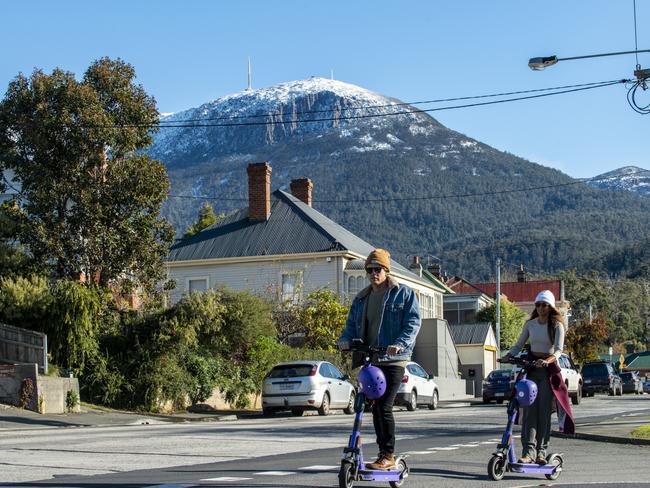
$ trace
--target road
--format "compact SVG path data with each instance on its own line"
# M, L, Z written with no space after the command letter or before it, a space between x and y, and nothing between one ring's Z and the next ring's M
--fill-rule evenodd
M72 428L12 429L0 430L0 486L79 487L102 486L143 487L164 485L177 486L280 487L284 486L327 487L337 486L337 472L342 446L347 440L351 426L352 416L333 415L329 417L310 416L299 418L289 417L259 418L229 422L171 423L153 420L148 424ZM505 422L505 406L491 405L458 406L448 405L436 411L397 412L399 452L407 453L412 474L404 485L415 488L429 486L495 486L486 476L486 466ZM649 486L646 469L648 448L570 439L551 438L551 450L565 453L565 470L554 486L602 483L612 485L627 482L631 486ZM650 411L650 395L617 397L598 396L586 399L575 410L578 420L595 419L610 415ZM537 486L548 482L543 478L509 473L499 484L503 486ZM369 417L364 427L367 456L376 454L371 422ZM385 484L361 483L357 486L389 486Z

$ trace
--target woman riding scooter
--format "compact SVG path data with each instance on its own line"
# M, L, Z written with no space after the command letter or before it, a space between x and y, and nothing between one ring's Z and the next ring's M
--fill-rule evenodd
M534 361L535 366L528 371L527 379L536 382L538 390L536 401L531 405L523 409L523 421L521 438L523 450L519 463L529 463L546 464L546 454L549 442L551 429L551 417L553 401L557 401L559 418L561 408L565 414L562 428L565 433L572 434L575 429L567 389L561 375L561 370L557 362L563 350L565 332L562 317L555 307L555 297L551 291L545 290L538 294L535 300L535 309L526 323L517 342L508 352L503 361L507 362L521 351L527 341L531 342L527 359Z

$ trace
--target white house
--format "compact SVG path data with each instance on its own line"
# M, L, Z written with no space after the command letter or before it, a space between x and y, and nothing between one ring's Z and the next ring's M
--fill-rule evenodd
M364 267L365 258L375 247L312 208L312 181L307 178L292 180L291 194L280 190L270 191L271 166L266 162L248 165L249 206L235 212L194 236L180 241L171 247L166 265L169 278L176 282L176 287L170 294L171 303L177 302L186 293L225 285L236 290L244 289L266 294L280 300L300 300L312 291L322 289L333 290L344 300L351 300L367 283ZM442 290L392 260L391 273L396 280L413 288L417 294L420 302L422 318L443 318Z

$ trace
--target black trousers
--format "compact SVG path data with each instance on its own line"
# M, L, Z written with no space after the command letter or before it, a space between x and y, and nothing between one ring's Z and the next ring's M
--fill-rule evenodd
M383 372L386 378L387 388L385 394L374 402L372 410L373 416L373 422L376 434L376 438L379 450L386 453L393 454L395 449L395 422L393 412L393 406L395 398L403 377L405 369L403 366L387 364L376 364Z

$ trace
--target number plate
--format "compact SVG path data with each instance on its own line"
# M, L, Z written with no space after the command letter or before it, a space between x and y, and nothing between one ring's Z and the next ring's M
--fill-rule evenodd
M495 393L495 397L503 397L504 395L504 393Z
M295 384L291 383L282 383L278 386L280 386L280 390L290 390L294 389Z
M591 383L592 381L591 379L587 379L583 381L586 383Z

